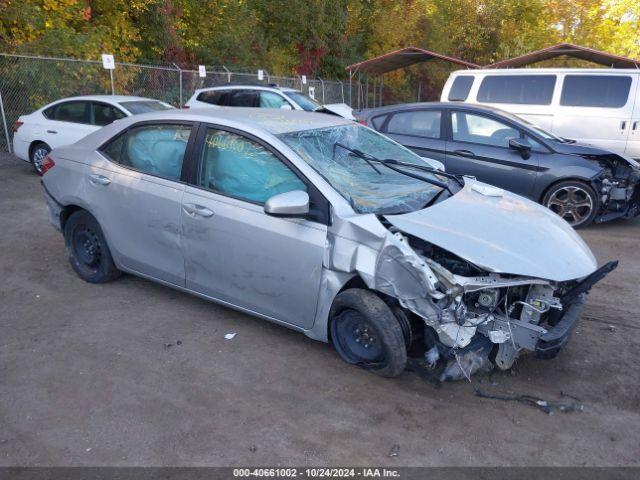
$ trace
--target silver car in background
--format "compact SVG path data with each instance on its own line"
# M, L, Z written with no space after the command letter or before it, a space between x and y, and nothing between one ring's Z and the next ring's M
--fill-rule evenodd
M617 264L613 261L599 269L590 249L566 222L542 206L498 188L436 170L414 153L367 127L333 116L295 111L235 108L169 111L121 119L73 145L54 150L43 163L43 184L52 223L64 233L69 260L80 278L95 283L114 279L123 271L165 284L304 332L309 337L331 343L344 360L389 377L404 371L408 352L416 355L443 380L467 377L480 368L510 368L521 351L533 351L540 358L553 358L566 342L580 314L588 290Z

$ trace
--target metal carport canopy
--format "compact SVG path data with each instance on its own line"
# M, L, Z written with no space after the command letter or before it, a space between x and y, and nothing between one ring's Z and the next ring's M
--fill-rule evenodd
M553 58L567 56L577 58L613 68L640 68L640 60L628 58L589 48L568 43L561 43L546 48L508 59L500 61L487 65L482 68L517 68Z
M395 70L407 67L411 65L434 59L437 59L463 66L469 68L480 68L479 65L456 58L444 55L415 47L405 47L405 48L347 66L346 70L352 74L359 73L374 75L380 75Z

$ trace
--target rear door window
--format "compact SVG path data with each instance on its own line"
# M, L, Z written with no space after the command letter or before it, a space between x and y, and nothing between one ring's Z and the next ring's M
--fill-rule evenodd
M400 112L393 115L389 121L386 129L387 133L393 134L408 135L436 139L440 138L441 110L417 110L413 111Z
M51 117L53 120L86 124L90 123L89 120L89 110L90 102L84 101L71 101L69 102L65 102L57 105Z
M473 76L457 76L454 80L448 95L448 101L465 101L468 97L471 88L473 84L474 78Z
M109 143L101 150L106 156L115 162L127 167L152 175L173 180L180 180L183 162L187 144L191 131L191 125L178 125L162 124L160 125L145 125L132 128Z
M228 105L236 107L259 107L260 103L259 92L255 91L247 90L236 90L232 92Z
M566 75L564 79L561 97L559 105L566 106L598 107L605 108L619 108L624 106L627 102L632 81L631 76L581 75Z
M111 105L96 102L92 102L91 124L99 126L105 126L116 120L126 117L126 115L119 109Z
M532 105L550 105L552 100L553 95L556 82L556 75L490 75L483 79L478 91L477 100L484 103L525 104Z

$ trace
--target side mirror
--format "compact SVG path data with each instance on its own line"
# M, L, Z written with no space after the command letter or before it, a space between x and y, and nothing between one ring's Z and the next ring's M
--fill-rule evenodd
M292 106L291 105L287 103L283 103L280 107L280 109L287 110L293 110Z
M510 148L514 149L520 152L521 156L525 159L529 159L531 155L531 151L532 147L525 139L519 138L510 138L508 142Z
M309 196L307 192L300 190L291 191L275 195L269 198L264 205L264 212L269 215L281 217L298 217L306 215L309 211Z

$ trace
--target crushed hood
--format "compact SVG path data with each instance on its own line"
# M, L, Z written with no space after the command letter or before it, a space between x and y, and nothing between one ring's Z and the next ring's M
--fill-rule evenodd
M598 159L598 157L606 158L617 157L629 166L636 169L640 168L640 165L632 158L605 150L592 145L580 143L568 143L554 142L554 148L556 152L566 154L580 156L589 159Z
M335 104L326 104L321 107L318 111L326 113L334 114L349 120L354 120L353 109L346 104L342 103L337 103Z
M565 281L585 277L597 269L597 262L589 248L569 224L545 207L512 193L466 178L464 188L450 198L425 209L405 214L384 216L391 224L402 231L438 246L490 272L520 275L555 281Z

